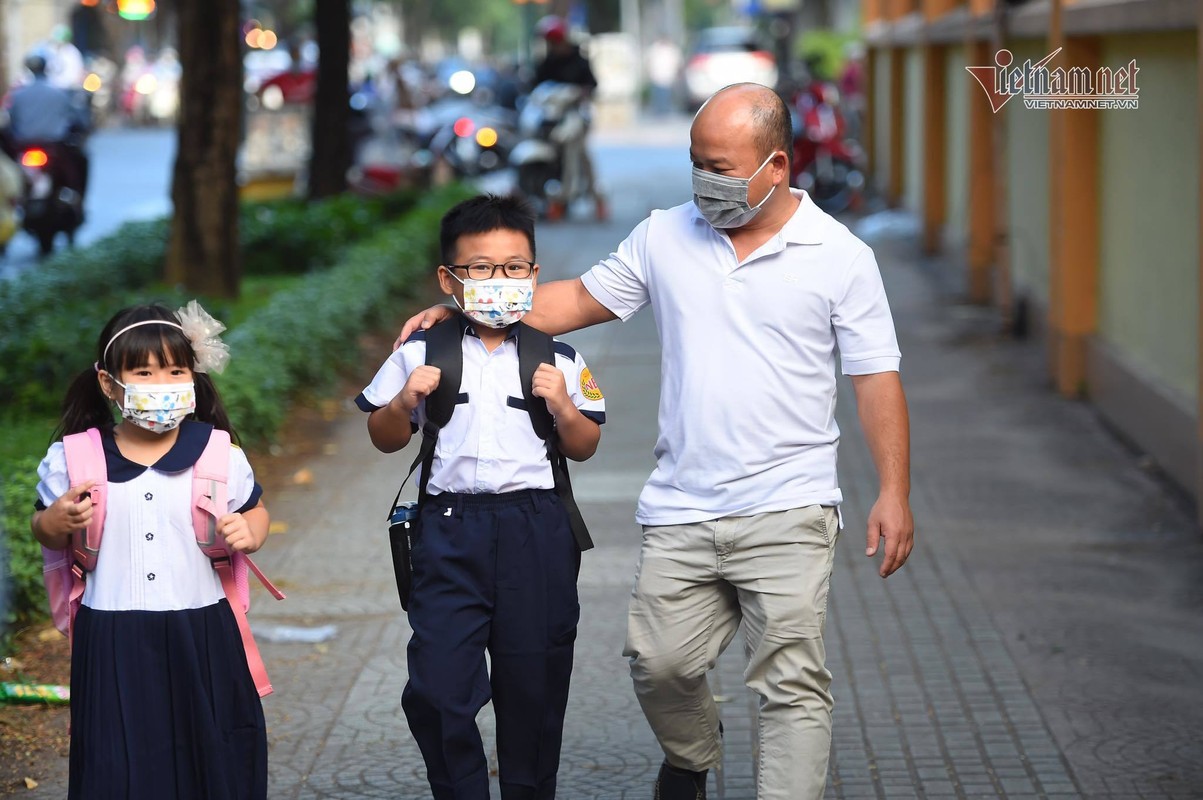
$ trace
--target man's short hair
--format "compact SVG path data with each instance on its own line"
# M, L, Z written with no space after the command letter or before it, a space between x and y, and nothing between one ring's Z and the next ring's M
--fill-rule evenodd
M793 128L788 108L780 96L776 92L766 91L751 107L751 113L756 129L756 144L766 159L769 154L779 150L784 151L788 160L792 161L793 139Z
M532 258L536 255L534 230L535 226L535 215L528 203L520 197L483 194L461 202L448 211L440 222L440 245L443 264L454 264L459 237L497 230L509 230L523 233L529 242Z

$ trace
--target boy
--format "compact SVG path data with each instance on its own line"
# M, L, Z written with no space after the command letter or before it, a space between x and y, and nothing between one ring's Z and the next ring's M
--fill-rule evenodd
M413 633L408 650L409 681L401 699L409 726L422 751L434 799L488 800L488 768L475 716L491 697L494 705L502 798L553 798L579 611L576 584L580 555L565 508L556 492L546 445L533 430L519 377L519 319L528 309L539 268L535 262L534 215L521 199L483 195L456 205L441 220L439 284L461 310L454 323L461 326L463 366L455 412L439 433L413 554L413 587L408 616ZM369 413L368 428L373 444L384 453L400 450L426 421L424 400L440 385L440 369L426 364L427 332L418 331L388 359L356 402ZM536 402L544 402L554 418L559 451L580 462L596 452L605 403L582 358L568 344L554 343L556 365L540 364L527 393ZM491 677L485 668L485 648L491 653Z

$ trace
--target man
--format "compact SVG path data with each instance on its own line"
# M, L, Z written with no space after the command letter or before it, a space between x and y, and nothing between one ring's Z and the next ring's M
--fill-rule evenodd
M690 132L695 202L651 214L613 253L580 279L540 284L528 322L550 333L562 333L653 308L663 349L657 465L640 498L637 517L645 532L630 609L626 650L637 695L666 756L654 791L660 800L705 798L706 771L721 763L721 728L705 675L744 621L750 658L745 681L760 697L759 800L816 800L823 795L831 736L831 698L822 637L841 497L836 479L835 350L853 383L860 420L879 475L880 493L868 517L866 556L874 556L885 539L880 575L886 578L905 563L913 545L914 524L909 506L909 430L893 325L872 250L788 184L791 133L788 111L772 90L742 83L717 92L698 112ZM406 323L408 330L447 315L432 309Z
M35 54L26 59L25 65L32 77L32 81L14 90L10 98L8 134L11 139L15 158L19 155L15 152L27 146L41 146L52 150L53 162L61 171L60 176L62 184L77 191L82 199L87 190L88 158L76 136L87 128L86 123L66 90L53 86L48 80L46 58Z

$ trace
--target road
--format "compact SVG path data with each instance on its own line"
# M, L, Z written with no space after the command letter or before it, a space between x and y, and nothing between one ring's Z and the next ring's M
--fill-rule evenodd
M86 221L77 233L76 246L83 246L113 232L126 221L166 216L171 210L170 196L171 176L175 157L176 135L173 128L151 128L137 129L113 128L100 131L91 137L88 144L91 166L89 191L85 201ZM6 256L0 260L0 278L7 278L36 266L38 259L36 240L20 231L10 243ZM65 237L59 236L58 247L66 247Z

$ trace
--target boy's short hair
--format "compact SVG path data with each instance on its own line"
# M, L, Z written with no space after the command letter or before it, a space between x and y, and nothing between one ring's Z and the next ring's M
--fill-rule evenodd
M458 241L461 236L490 232L496 230L511 230L523 233L529 242L532 258L536 256L534 231L535 225L535 215L529 204L521 197L483 194L457 204L443 216L440 226L440 241L442 264L454 263Z

